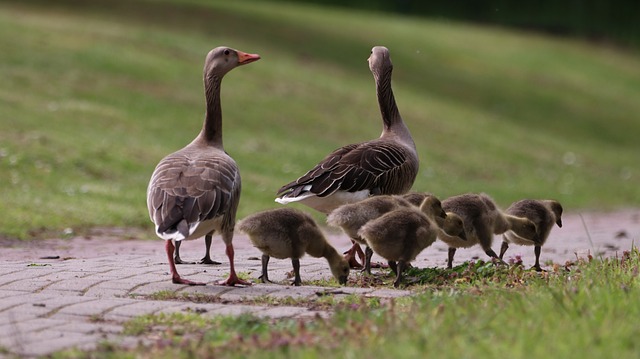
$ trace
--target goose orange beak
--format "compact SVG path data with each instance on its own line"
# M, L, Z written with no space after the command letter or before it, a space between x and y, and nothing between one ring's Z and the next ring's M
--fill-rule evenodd
M241 51L237 51L238 58L238 62L240 65L244 65L249 63L254 62L260 59L260 56L257 54L251 54L245 53Z

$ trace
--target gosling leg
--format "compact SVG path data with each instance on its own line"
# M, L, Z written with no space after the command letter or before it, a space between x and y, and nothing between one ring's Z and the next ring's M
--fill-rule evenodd
M261 279L262 283L269 283L270 281L268 277L268 269L267 271L268 263L270 258L268 255L264 254L263 253L261 262L262 264L262 274L259 278Z
M454 247L449 247L448 250L448 256L447 267L448 269L452 269L452 265L454 257L455 254L457 249Z
M293 281L294 286L300 286L301 284L301 279L299 271L300 271L300 264L299 259L291 259L294 271L294 283Z
M541 267L539 263L539 258L541 251L541 246L537 245L534 246L535 262L533 269L534 269L539 272L544 271Z

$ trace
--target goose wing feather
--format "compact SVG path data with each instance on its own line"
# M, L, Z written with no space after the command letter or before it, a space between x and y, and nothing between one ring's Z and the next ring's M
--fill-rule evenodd
M320 197L328 196L339 190L353 192L370 189L374 194L384 194L401 193L409 189L417 174L417 162L412 157L407 148L394 142L387 140L379 139L372 141L341 147L330 154L307 173L296 180L280 188L277 195L282 196L296 197L306 192L310 192Z
M192 159L185 155L175 154L167 157L159 163L151 178L148 191L149 207L149 213L152 220L158 227L158 232L172 232L176 230L178 223L184 219L189 225L223 215L227 215L228 219L224 225L233 225L233 216L228 215L234 213L237 208L240 190L240 176L235 162L230 158L212 157Z

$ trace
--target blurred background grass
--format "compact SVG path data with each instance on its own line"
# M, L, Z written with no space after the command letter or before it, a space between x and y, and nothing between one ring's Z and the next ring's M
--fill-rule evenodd
M400 111L413 134L421 159L421 169L413 190L430 191L442 197L469 191L487 191L503 206L523 197L556 198L564 203L568 211L640 206L639 166L640 142L640 56L634 46L620 46L572 37L553 37L534 31L383 12L274 1L248 1L236 2L185 0L78 1L0 2L0 237L23 238L54 236L68 228L78 231L98 225L151 228L146 209L146 185L155 165L163 156L184 146L198 134L204 115L202 72L204 56L213 46L226 45L263 56L260 62L233 71L224 79L222 93L225 149L237 160L244 180L239 217L274 206L274 192L282 185L298 177L330 151L342 145L378 137L381 123L371 74L366 63L372 45L388 46L395 66L393 84Z

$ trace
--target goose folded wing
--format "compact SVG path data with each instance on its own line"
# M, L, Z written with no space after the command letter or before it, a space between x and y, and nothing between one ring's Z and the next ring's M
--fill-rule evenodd
M184 160L175 160L165 168L160 164L152 179L152 185L149 190L150 208L150 215L158 227L159 232L173 231L179 222L185 219L189 225L222 215L228 212L232 204L231 198L239 192L239 175L236 167L218 159L207 159L194 161Z
M311 192L321 197L330 195L339 190L354 192L362 190L371 190L373 194L388 193L394 193L395 188L399 186L404 174L418 171L408 159L407 150L400 146L382 143L364 143L344 147L333 152L311 170L297 180L284 186L278 191L278 195L295 197L307 191Z

